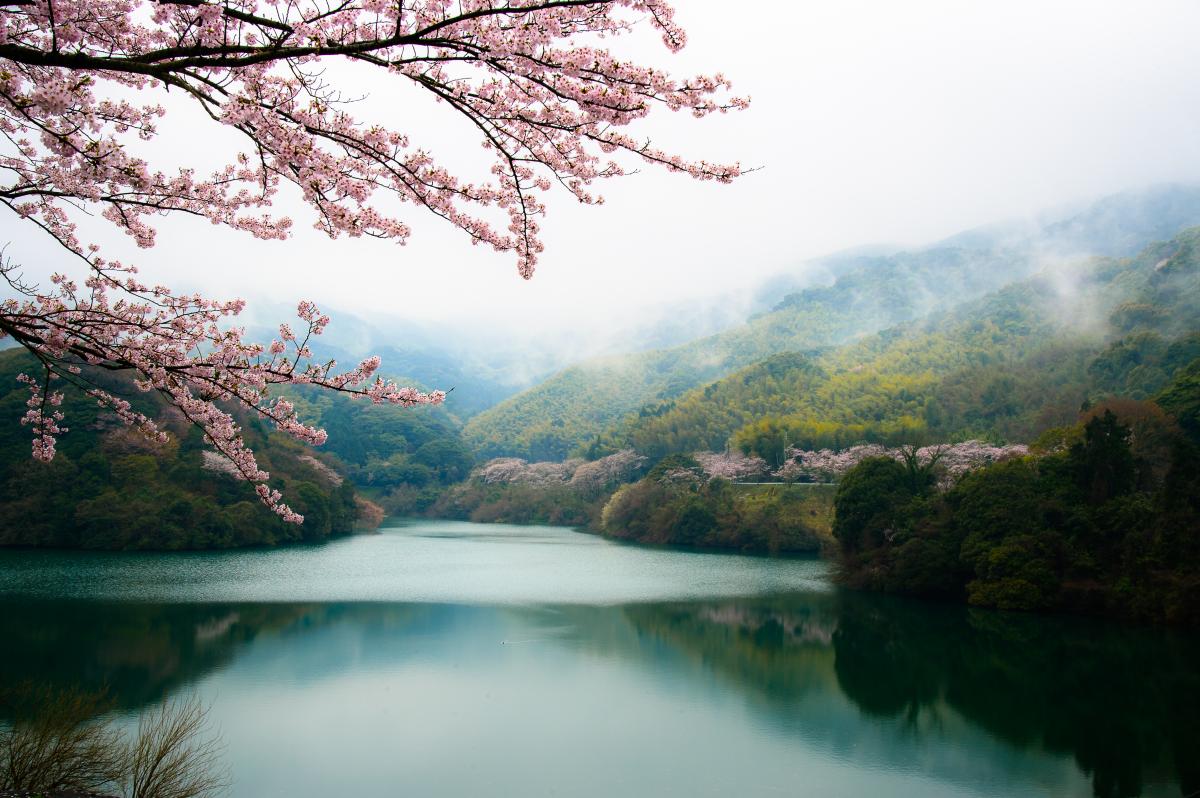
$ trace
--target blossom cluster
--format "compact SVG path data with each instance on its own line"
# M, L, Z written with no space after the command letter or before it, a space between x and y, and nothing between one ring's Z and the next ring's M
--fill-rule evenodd
M613 484L629 481L646 460L630 448L590 462L575 458L560 462L529 462L520 458L509 457L492 459L473 471L473 478L486 484L521 484L540 487L568 486L582 492L593 492Z
M155 240L151 217L168 210L193 214L269 239L287 236L291 222L268 213L281 184L292 183L316 213L315 227L331 235L367 236L404 241L412 232L379 197L385 195L433 212L479 243L516 255L519 272L528 278L542 249L538 220L546 209L538 196L557 184L586 205L603 202L590 188L595 181L625 175L644 162L704 180L730 181L741 172L739 165L687 160L623 131L660 107L698 117L747 107L748 99L728 96L729 80L719 73L680 79L599 46L648 24L674 52L687 42L670 5L662 0L513 0L499 5L491 0L417 0L401 3L354 0L333 4L254 0L204 0L152 3L147 0L58 0L7 5L0 13L0 129L15 147L0 163L17 177L3 192L11 207L65 240L74 236L64 211L64 196L99 206L102 215L147 247ZM358 63L425 92L473 130L493 159L489 179L471 180L458 176L400 131L352 115L354 94L331 86L322 62L333 59ZM130 141L154 139L164 106L110 97L170 88L199 106L204 115L245 134L249 147L205 178L187 169L159 171L133 153ZM490 217L493 209L508 222L502 230Z
M572 459L562 462L541 461L532 463L520 458L495 458L477 468L473 475L477 479L486 484L523 484L542 487L568 484L576 469L585 462L581 459Z
M1029 446L1022 444L994 445L976 440L972 440L956 444L940 447L925 447L916 452L920 462L926 462L937 454L939 467L944 468L949 476L956 479L969 471L993 463L1014 458L1028 456Z
M761 478L769 472L769 466L762 458L733 451L727 451L722 453L710 452L695 452L692 456L699 464L704 473L709 479L720 478L731 481L743 481Z
M904 462L906 451L901 448L890 448L875 444L865 444L838 451L826 449L811 452L794 448L788 450L786 462L774 472L776 477L788 481L803 479L826 482L835 481L867 458L878 457L889 457ZM995 445L976 440L972 440L959 443L928 446L915 450L916 463L923 466L935 464L939 472L939 486L945 488L969 471L996 462L1029 454L1028 447L1022 444Z
M212 451L205 450L201 452L201 465L202 469L210 472L222 474L235 478L240 478L241 474L233 462L222 456Z
M242 302L217 303L197 296L176 297L163 287L150 288L137 283L130 270L107 264L104 274L89 279L85 293L68 280L56 279L57 290L0 302L0 333L13 336L33 350L45 368L44 380L20 375L31 391L23 423L33 427L33 456L46 462L54 457L56 438L67 430L60 425L62 393L48 387L62 381L78 387L125 422L158 442L166 439L153 420L133 410L131 403L89 383L88 367L129 369L135 372L137 389L159 394L204 432L204 441L245 480L252 483L261 501L287 521L299 524L303 519L283 502L281 494L265 485L270 475L261 469L232 414L217 403L230 400L295 438L318 446L327 439L324 431L301 423L291 402L272 394L272 387L284 384L310 384L376 402L406 406L442 403L445 392L422 393L376 376L379 358L368 358L349 371L339 372L334 361L313 363L309 343L329 322L311 302L301 302L296 310L304 332L300 337L281 324L280 336L268 347L243 341L241 328L222 328L219 322L242 311ZM123 271L125 295L113 301L111 280ZM130 301L129 296L144 297L140 302Z
M632 449L624 449L602 458L580 464L575 470L570 481L571 487L584 493L595 493L614 485L630 481L638 472L646 462L646 458Z
M300 455L298 459L308 465L315 471L329 484L335 487L343 485L344 477L330 466L324 462L311 455L304 455Z
M825 482L835 481L866 458L899 455L899 450L890 450L877 444L855 445L847 449L838 451L827 449L809 451L792 448L787 451L787 458L781 467L774 474L785 481L792 481L804 478Z

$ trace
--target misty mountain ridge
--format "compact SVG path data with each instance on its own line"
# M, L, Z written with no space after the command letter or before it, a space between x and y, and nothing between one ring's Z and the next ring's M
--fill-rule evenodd
M558 459L579 451L619 418L648 404L664 401L775 354L831 346L951 308L1028 277L1092 255L1129 256L1150 242L1167 239L1186 227L1200 223L1200 187L1173 184L1114 195L1058 216L1046 216L967 231L924 248L881 255L870 249L862 254L838 254L806 264L803 276L834 275L828 285L812 286L775 297L770 310L750 317L746 323L672 348L590 359L560 371L542 383L472 418L463 432L468 442L483 456L513 455L538 459Z
M858 246L804 262L733 295L671 301L654 318L616 325L602 337L589 330L561 330L551 337L517 339L492 330L349 312L335 307L324 308L335 320L313 346L318 359L334 359L348 368L370 354L381 355L384 374L425 389L452 389L446 408L463 422L544 381L552 383L575 366L599 373L631 392L618 409L605 407L597 412L604 422L647 401L657 401L779 351L830 344L943 309L1039 271L1049 263L1092 255L1129 256L1149 241L1167 239L1183 228L1200 222L1200 185L1170 184L1112 195L1098 201L968 230L924 247L906 249L884 243ZM292 316L294 308L283 303L254 302L246 322L250 339L269 340L276 335L275 324ZM816 323L807 339L804 320L793 317L806 306L811 314L832 302L845 318L839 329L825 331ZM640 371L642 359L653 374L628 383L628 370ZM504 444L487 450L502 453L523 451ZM12 345L11 340L0 340L0 349ZM748 345L748 337L765 339Z
M1043 273L943 311L832 348L777 354L703 386L629 414L603 436L603 449L633 448L652 459L676 452L723 449L729 442L770 459L791 444L828 446L827 440L915 436L940 441L974 437L1028 442L1048 427L1073 424L1082 402L1099 402L1112 395L1141 400L1154 396L1177 372L1200 357L1200 230L1199 226L1147 247L1132 258L1096 258L1082 263L1066 281L1061 273Z

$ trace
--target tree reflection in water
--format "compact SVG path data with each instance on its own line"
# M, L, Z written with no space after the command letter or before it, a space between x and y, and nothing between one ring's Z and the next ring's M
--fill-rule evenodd
M924 724L922 716L950 709L993 736L1020 750L1039 749L1071 756L1092 779L1094 794L1105 798L1142 795L1147 783L1178 785L1183 796L1200 788L1200 641L1169 630L1121 626L1084 619L994 612L842 591L834 596L803 595L710 604L645 605L626 609L637 627L671 642L783 712L796 711L802 697L827 682L821 656L831 650L836 687L867 716L902 720L911 735L929 734L938 723Z
M864 594L829 592L712 601L639 604L616 607L479 607L409 604L164 604L5 601L0 608L0 631L9 654L0 660L0 678L6 685L28 680L93 689L106 685L121 710L134 711L174 694L243 656L266 638L306 679L355 669L366 656L374 662L397 662L412 650L411 641L485 636L498 627L545 634L553 647L576 646L700 688L713 677L784 734L839 747L853 757L888 757L900 763L917 751L958 746L981 767L989 755L1001 761L997 769L1036 759L1035 753L1070 756L1091 779L1096 796L1133 796L1169 784L1185 795L1200 789L1200 641L1170 630L1127 627L1081 619L998 613ZM329 646L332 632L351 642ZM446 656L465 657L464 650L447 648Z
M1091 775L1096 796L1134 796L1142 794L1146 781L1178 783L1183 795L1200 788L1200 672L1197 668L1198 641L1164 630L1123 627L1097 621L972 610L846 594L843 598L834 644L839 685L866 712L897 716L941 700L996 736L1022 748L1037 745L1073 756L1081 768Z

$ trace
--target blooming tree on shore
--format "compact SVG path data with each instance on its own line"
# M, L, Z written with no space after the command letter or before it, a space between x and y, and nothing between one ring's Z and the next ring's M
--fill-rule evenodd
M625 449L593 461L586 461L576 458L560 462L529 462L521 458L505 457L490 460L475 469L472 474L473 478L485 484L523 484L541 488L567 486L582 493L596 493L612 485L629 481L645 463L646 458L639 455L632 449Z
M0 5L0 204L59 243L78 264L78 276L57 272L41 283L26 278L13 260L0 262L11 296L0 303L0 337L10 337L37 357L42 372L22 377L31 391L24 422L34 430L33 456L52 460L57 436L65 431L56 382L70 382L152 437L163 436L153 420L88 380L88 367L132 372L140 389L158 393L204 431L207 442L253 484L262 501L290 522L302 521L271 488L224 402L242 406L301 440L319 445L326 434L299 421L292 404L270 392L278 384L310 384L379 402L410 405L441 402L444 394L419 392L377 377L379 358L369 358L346 372L313 360L309 344L330 322L311 301L299 303L297 330L284 323L271 343L249 343L232 323L245 303L184 294L139 279L134 266L105 256L75 226L81 213L99 215L146 249L155 244L155 219L165 214L191 215L265 239L286 239L293 223L270 212L281 190L300 195L315 214L315 227L327 234L406 241L412 230L394 211L398 201L433 213L475 242L513 255L520 276L531 277L542 247L538 234L544 194L555 186L584 204L600 203L593 184L649 163L702 180L731 181L739 166L685 160L623 130L658 107L700 116L746 107L721 74L678 79L659 69L615 56L599 44L642 27L655 29L671 52L687 42L668 4L659 0L418 0L402 3L379 0L159 0L14 0ZM354 117L352 104L323 69L329 60L349 61L415 87L453 111L494 158L490 173L481 179L455 174L400 130ZM157 123L167 112L151 95L165 91L194 104L212 124L240 133L245 146L211 174L200 174L186 163L157 167L138 152L158 136Z
M737 451L715 452L693 452L692 456L700 466L708 479L720 478L730 481L743 481L761 478L769 472L769 466L761 457L743 454Z
M571 487L584 493L598 493L613 485L630 481L646 463L647 458L638 454L632 449L624 449L593 461L582 463L575 470L570 480Z
M995 445L976 440L922 447L913 452L900 448L889 448L876 444L865 444L838 451L828 450L809 451L792 448L788 450L786 462L774 474L787 482L803 478L831 482L837 480L864 460L873 457L888 457L904 462L906 453L913 455L915 464L925 466L936 463L941 475L938 486L946 488L967 472L988 464L1029 454L1028 446L1021 444Z

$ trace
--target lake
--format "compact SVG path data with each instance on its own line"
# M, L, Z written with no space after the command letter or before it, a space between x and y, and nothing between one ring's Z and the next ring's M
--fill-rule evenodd
M209 706L224 743L234 798L362 796L1090 796L1175 795L1200 789L1200 642L1192 635L1070 618L995 613L833 589L826 564L816 559L774 559L633 547L560 528L415 521L319 546L216 553L149 554L0 551L0 677L6 685L32 680L87 689L108 688L122 723L165 696L195 691Z

